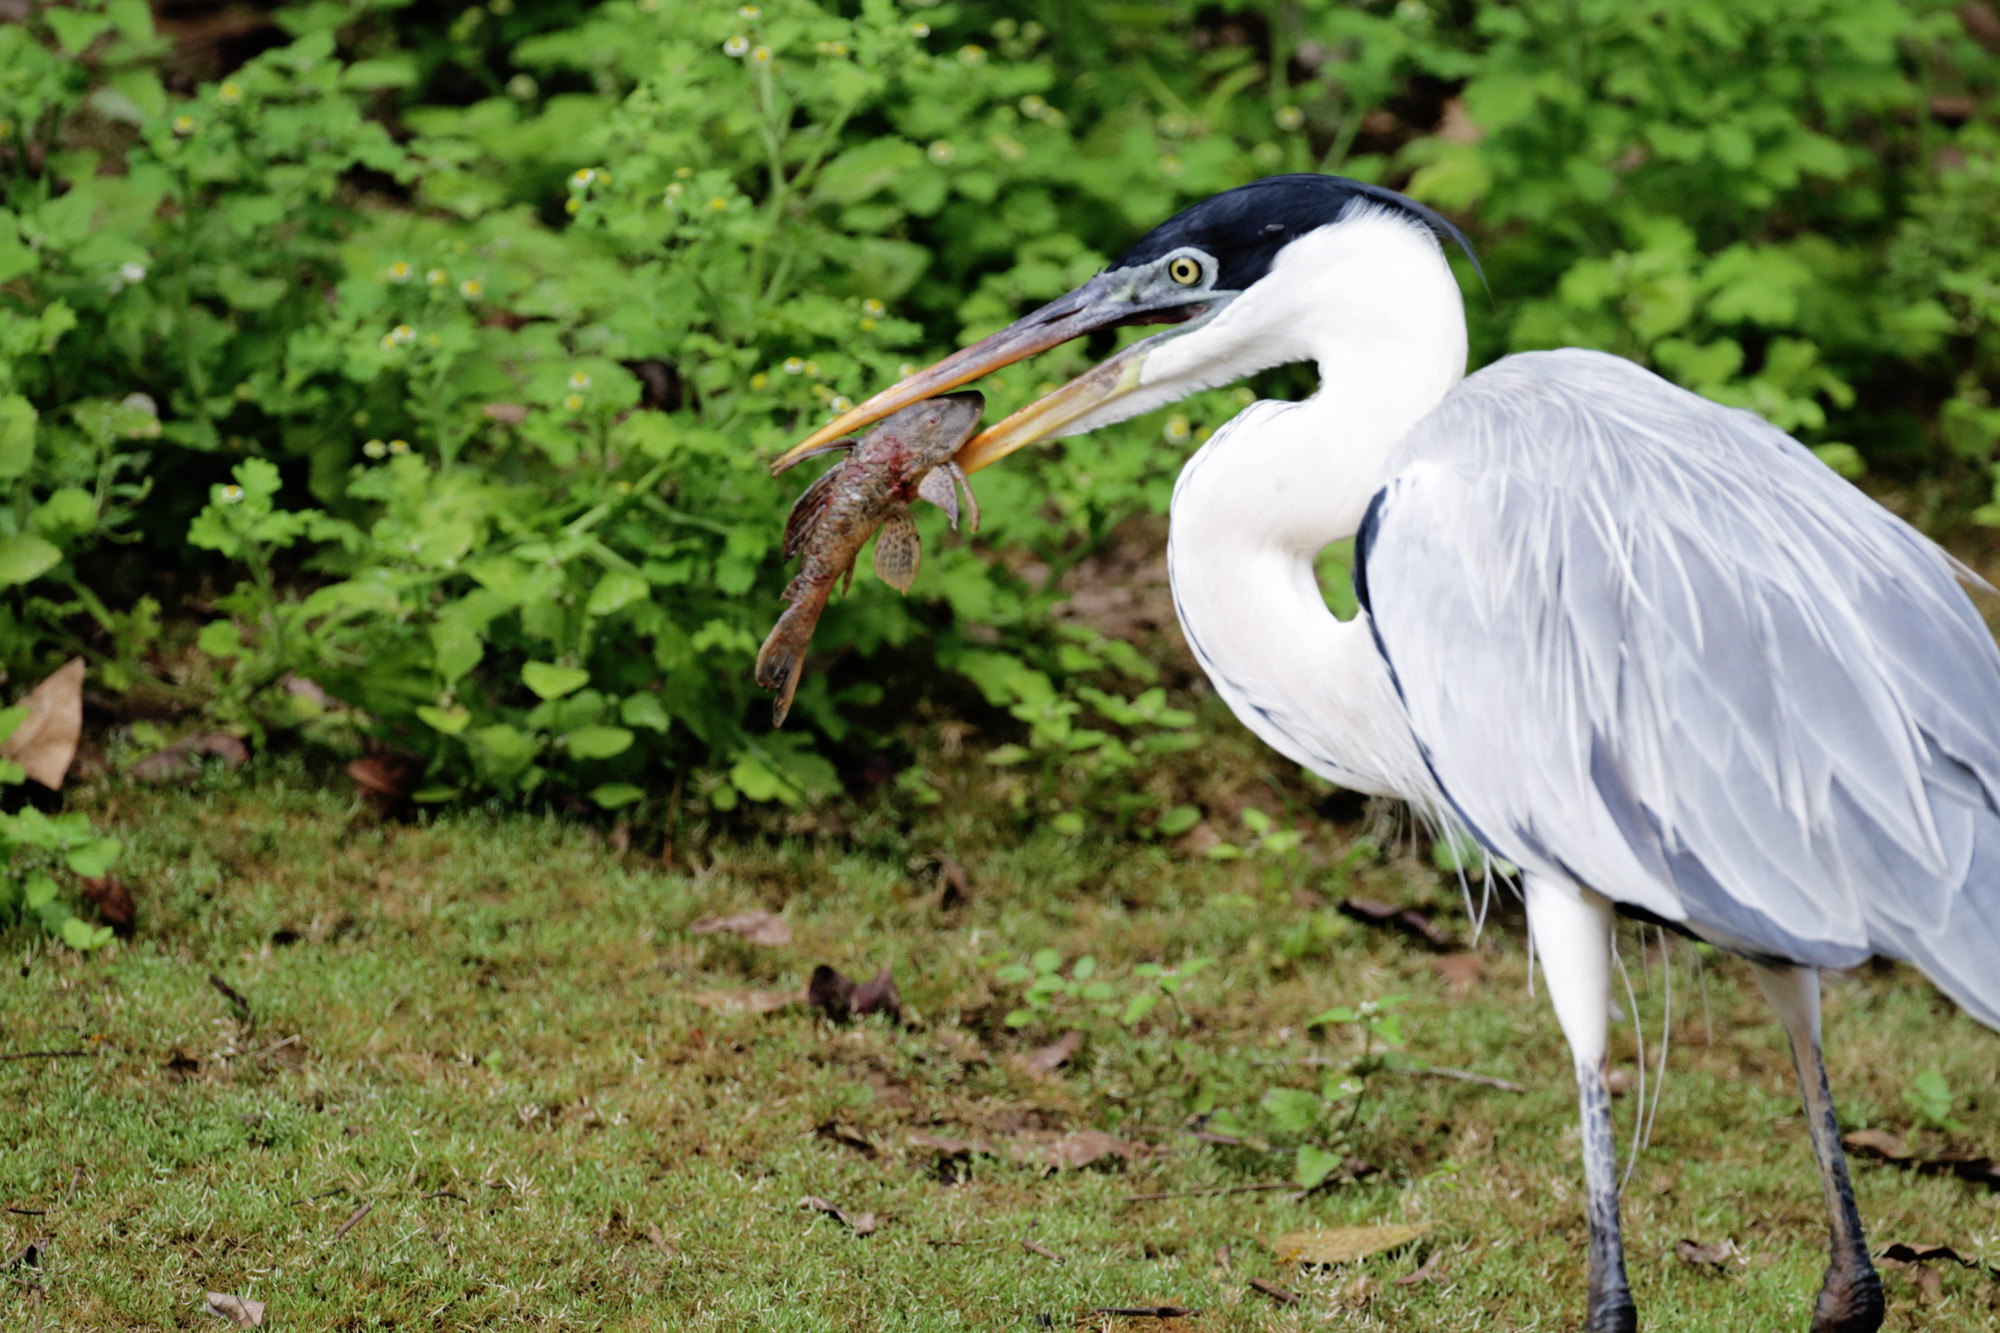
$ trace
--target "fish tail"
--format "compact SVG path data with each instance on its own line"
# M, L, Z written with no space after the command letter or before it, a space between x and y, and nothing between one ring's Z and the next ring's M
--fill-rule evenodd
M801 673L805 652L825 604L830 583L808 579L803 571L786 591L792 603L781 615L761 647L756 660L755 681L762 687L780 692L773 706L773 725L782 725L790 707Z

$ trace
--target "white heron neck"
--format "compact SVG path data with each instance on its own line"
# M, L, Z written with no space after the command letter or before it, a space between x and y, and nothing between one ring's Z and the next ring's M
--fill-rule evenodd
M1343 624L1327 610L1314 577L1313 559L1324 546L1354 534L1401 439L1463 378L1467 339L1459 290L1434 238L1401 218L1371 210L1304 238L1283 250L1271 274L1219 315L1208 338L1254 328L1287 345L1263 364L1309 359L1319 365L1322 387L1304 403L1256 403L1227 424L1187 463L1176 486L1168 552L1183 629L1203 666L1238 716L1275 748L1345 787L1398 795L1436 809L1436 793L1364 616Z

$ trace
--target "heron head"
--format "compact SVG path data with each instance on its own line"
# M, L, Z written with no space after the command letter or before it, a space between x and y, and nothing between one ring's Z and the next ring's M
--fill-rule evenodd
M1299 357L1296 337L1262 312L1275 304L1245 299L1285 279L1281 257L1289 245L1338 224L1358 208L1388 210L1470 249L1458 228L1432 210L1385 188L1334 176L1300 174L1268 177L1205 199L1158 226L1091 280L1005 328L907 377L827 424L780 459L776 467L910 404L960 386L1002 367L1096 330L1136 324L1168 325L976 436L956 456L968 473L1038 440L1081 433L1141 413L1184 396Z

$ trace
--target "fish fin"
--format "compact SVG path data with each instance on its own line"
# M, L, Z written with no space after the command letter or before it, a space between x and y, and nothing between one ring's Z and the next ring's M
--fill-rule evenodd
M774 466L772 475L778 475L805 460L836 451L844 452L852 449L856 443L855 439L849 438L827 443L807 452L783 460Z
M762 687L779 691L773 710L774 725L782 725L801 675L804 658L826 600L826 588L806 584L801 576L787 592L792 604L783 612L760 648L755 665L755 680Z
M942 466L963 493L968 522L968 532L976 533L980 525L980 513L977 501L971 488L968 474L964 470L955 460L949 460Z
M788 516L782 546L783 558L789 560L803 547L823 515L825 507L844 468L844 463L831 468L811 484L796 500Z
M877 535L873 558L873 567L878 577L901 593L907 593L914 582L921 559L920 537L908 510L899 508L890 514Z
M959 510L957 494L951 475L945 470L949 464L933 469L924 476L917 488L917 495L944 511L953 529L957 530L959 519Z

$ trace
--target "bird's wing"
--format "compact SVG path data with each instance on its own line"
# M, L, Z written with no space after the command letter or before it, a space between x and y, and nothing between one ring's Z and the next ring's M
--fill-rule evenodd
M1356 578L1428 763L1459 814L1501 857L1579 880L1617 900L1757 952L1846 966L1872 951L1927 958L1926 938L1950 926L2000 959L2000 657L1946 555L1759 417L1713 404L1614 356L1572 351L1516 355L1465 381L1404 443L1360 533ZM2000 964L1972 966L1989 1015L2000 1015Z

